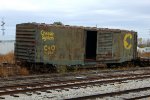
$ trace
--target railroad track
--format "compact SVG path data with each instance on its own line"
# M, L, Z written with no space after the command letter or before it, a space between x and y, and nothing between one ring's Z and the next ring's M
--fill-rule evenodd
M30 95L26 93L31 93L36 93L36 95L38 90L39 91L38 94L42 94L40 92L43 92L52 94L51 90L52 91L58 91L56 92L66 91L71 91L69 90L73 89L77 90L82 88L83 89L94 87L98 87L110 85L120 84L124 83L128 83L130 81L141 80L150 79L150 73L147 73L143 74L135 74L118 76L106 77L105 78L99 77L92 78L80 79L74 80L60 81L56 81L54 82L50 81L38 83L27 84L21 85L8 86L4 87L0 87L0 96L9 95L18 97L15 95L22 93L20 94L25 94ZM138 89L132 89L128 90L124 90L116 92L117 91L113 92L100 94L95 95L91 95L80 97L72 97L68 99L83 99L97 97L105 97L111 95L117 95L125 93L139 91ZM140 89L143 90L147 88L148 91L150 88L150 87L144 87ZM63 99L67 99L69 98L65 98Z
M57 73L53 74L49 74L35 75L28 76L22 77L16 77L12 78L14 77L6 78L0 78L1 81L12 81L17 80L18 81L27 80L42 79L48 79L56 77L63 77L61 78L68 76L72 76L70 75L74 76L78 76L78 72L76 73L67 73L62 76L62 74L55 74ZM122 75L124 72L126 75L126 72L130 72L130 74L134 72L135 70L135 72L138 71L142 71L140 72L144 71L144 73L148 71L149 69L150 71L150 67L141 68L139 67L137 68L133 68L122 70L111 70L113 69L108 70L96 71L91 72L90 70L90 72L86 72L86 73L85 75L85 72L81 72L80 75L80 76L84 75L82 76L86 75L97 74L101 73L99 74L108 74L105 76L112 76L112 73L117 73L117 75L120 71Z

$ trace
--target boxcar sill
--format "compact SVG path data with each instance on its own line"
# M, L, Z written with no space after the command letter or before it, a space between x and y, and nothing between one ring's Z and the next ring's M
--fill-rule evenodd
M86 62L96 62L96 59L85 59Z

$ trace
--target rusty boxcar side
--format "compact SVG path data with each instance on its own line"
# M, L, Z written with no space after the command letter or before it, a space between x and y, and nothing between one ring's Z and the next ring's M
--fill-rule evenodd
M120 63L133 60L134 59L136 59L137 34L136 32L130 31L111 29L96 28L84 27L69 26L57 25L44 24L32 23L25 23L21 24L16 25L16 35L15 56L17 61L21 61L39 63L57 65L83 65L87 64L108 63Z
M36 44L36 62L40 62L60 65L70 65L83 64L84 62L84 30L81 28L58 26L54 26L50 25L46 26L39 25L37 34L38 33L36 41L37 40L38 40Z
M77 27L71 27L52 25L45 24L29 23L26 23L22 24L18 24L16 27L16 39L15 54L16 60L20 61L31 62L40 63L51 64L56 65L54 64L61 65L69 65L84 64L84 56L85 48L84 50L85 45L84 41L85 39L85 35L84 30L81 26L81 28Z
M36 26L31 24L19 24L17 25L16 26L16 36L15 51L15 57L16 61L22 61L31 62L35 62L35 53L36 55L35 49L36 45L35 44L36 40L35 36L36 38Z
M133 31L119 30L114 30L116 29L112 30L111 29L109 30L100 30L98 33L97 50L97 61L103 62L106 63L120 63L128 61L132 61L132 60L136 59L136 55L137 49L136 50L137 44L137 33Z

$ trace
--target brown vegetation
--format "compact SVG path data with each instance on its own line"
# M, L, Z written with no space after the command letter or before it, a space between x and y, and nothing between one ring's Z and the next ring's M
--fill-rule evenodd
M150 53L140 53L139 56L142 57L149 57L150 59Z
M14 64L15 60L14 59L14 54L15 53L11 52L5 55L0 55L0 63L7 63Z
M20 68L19 70L19 74L21 75L25 75L23 76L29 75L29 71L25 68Z
M14 53L12 52L9 53L5 55L0 55L0 77L6 77L18 75L29 75L29 71L25 68L20 66L15 65Z

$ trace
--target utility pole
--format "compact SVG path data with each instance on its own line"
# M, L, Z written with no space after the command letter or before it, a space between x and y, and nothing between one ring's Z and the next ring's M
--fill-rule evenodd
M97 23L96 25L96 29L98 27Z
M4 24L5 26L4 18L2 18L1 25L2 34L4 35L5 33L5 29Z

